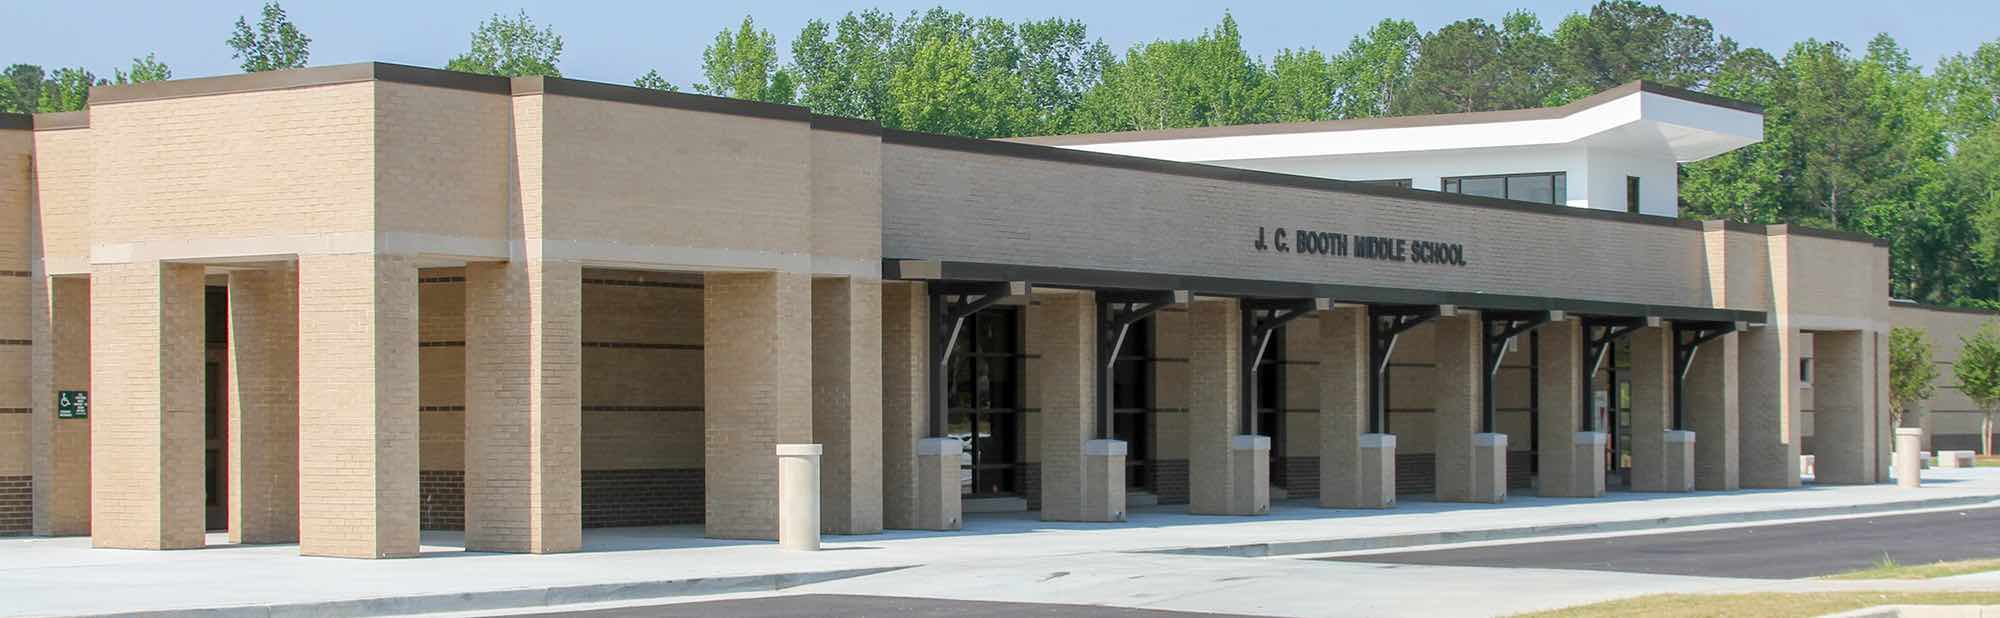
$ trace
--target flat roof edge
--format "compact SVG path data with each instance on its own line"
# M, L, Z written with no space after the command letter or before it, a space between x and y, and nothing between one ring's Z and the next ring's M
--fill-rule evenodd
M1038 285L1092 289L1137 290L1181 290L1196 294L1258 298L1329 298L1336 301L1380 305L1446 305L1485 310L1560 310L1570 314L1630 317L1653 317L1681 321L1766 323L1767 311L1678 306L1436 290L1277 281L1240 278L941 260L884 259L883 278L934 281L1022 281ZM904 273L905 262L911 262L914 272Z
M1994 317L2000 317L2000 311L1968 307L1959 307L1922 303L1912 300L1891 298L1888 303L1892 307L1897 307L1938 312L1989 316Z
M1304 122L1265 123L1020 137L1007 140L1022 143L1057 146L1069 146L1193 139L1243 137L1345 131L1412 128L1560 119L1623 97L1643 92L1725 109L1762 115L1764 109L1757 104L1643 80L1625 83L1560 106L1458 113L1368 117Z
M30 130L34 127L33 117L27 114L11 113L0 113L0 130Z
M1216 180L1233 181L1313 190L1409 199L1435 203L1697 230L1702 229L1702 222L1694 220L1584 208L1539 204L1435 191L1396 188L1351 181L1097 152L1010 141L978 139L891 129L883 129L883 142L930 148L1114 168Z

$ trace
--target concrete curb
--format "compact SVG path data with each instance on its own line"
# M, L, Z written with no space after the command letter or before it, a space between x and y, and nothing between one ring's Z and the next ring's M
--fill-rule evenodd
M1882 605L1824 616L1821 618L1991 618L2000 617L2000 606L1988 605L1984 606L1972 605L1951 606L1937 605Z
M218 618L256 618L303 617L327 618L419 614L555 606L732 593L770 591L901 570L914 565L807 572L590 584L436 594L204 608L186 608L76 615L97 618L154 618L195 616Z
M1214 546L1198 546L1136 551L1132 553L1243 557L1265 557L1343 552L1596 533L1659 530L1704 525L1744 523L1841 515L1857 515L1949 507L2000 504L2000 496L1966 496L1866 504L1652 518L1602 522L1465 530L1437 531L1370 537L1357 537Z

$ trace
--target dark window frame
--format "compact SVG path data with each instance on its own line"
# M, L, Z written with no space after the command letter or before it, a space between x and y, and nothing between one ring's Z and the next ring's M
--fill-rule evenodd
M1155 454L1152 433L1155 427L1156 399L1155 353L1156 321L1150 316L1134 324L1114 361L1112 388L1114 392L1114 435L1127 442L1126 477L1127 489L1148 490L1156 487L1156 468L1153 462ZM1129 381L1120 379L1118 368L1133 367L1128 373ZM1116 427L1122 423L1129 423L1130 431L1120 433Z
M1637 176L1626 176L1626 209L1629 214L1639 214L1641 210L1640 192L1641 186L1641 178Z
M1535 172L1453 176L1440 178L1440 192L1463 194L1463 181L1502 179L1502 199L1531 203L1564 206L1568 200L1566 171ZM1514 179L1548 179L1550 186L1550 200L1546 202L1526 200L1513 197L1513 183Z
M970 474L971 487L962 489L962 498L1020 497L1024 483L1021 477L1026 452L1025 435L1025 313L1020 307L1003 305L989 308L967 318L967 327L960 340L960 347L954 350L953 375L949 381L953 389L948 405L949 426L958 427L962 421L966 430L965 461L960 468ZM978 367L983 364L989 367L1004 366L1008 368L1005 382L989 389L986 401L980 401L977 385ZM1010 335L1000 350L989 350L980 326L994 323L1007 323ZM978 436L982 427L991 432L1000 452L989 457ZM995 491L979 491L989 486L999 488ZM1007 401L995 401L1003 392ZM969 380L961 381L961 375L969 375ZM972 385L969 393L961 386Z

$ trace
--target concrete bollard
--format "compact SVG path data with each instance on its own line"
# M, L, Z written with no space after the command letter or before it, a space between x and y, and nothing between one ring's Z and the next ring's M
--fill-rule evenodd
M1695 446L1697 438L1695 432L1683 430L1668 430L1664 437L1664 491L1677 492L1690 492L1694 490L1695 456Z
M1508 435L1501 433L1475 433L1473 437L1473 457L1470 502L1500 503L1505 501L1507 490L1507 471Z
M1234 476L1228 512L1232 515L1263 515L1268 513L1270 504L1269 456L1271 445L1270 437L1258 435L1238 435L1231 438L1231 463Z
M820 444L778 444L775 449L779 460L779 542L786 550L815 551L820 548L820 490L819 481L820 461L823 451Z
M1920 454L1922 432L1921 428L1897 428L1895 432L1894 469L1898 485L1905 488L1915 488L1920 486L1921 469Z
M949 531L960 530L962 526L963 503L961 499L961 484L967 482L962 478L963 443L954 437L920 439L917 444L918 462L918 515L917 528L924 530Z

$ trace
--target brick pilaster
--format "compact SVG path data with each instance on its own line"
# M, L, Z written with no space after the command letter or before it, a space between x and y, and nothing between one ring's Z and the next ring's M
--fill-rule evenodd
M296 270L289 265L277 269L236 271L229 275L229 398L229 538L233 543L286 543L298 541L299 506L299 342Z
M704 310L704 354L706 531L709 536L722 538L776 539L778 495L776 445L812 442L811 284L807 274L767 273L711 273L706 276Z
M881 285L882 311L881 333L882 419L883 435L881 439L883 527L893 529L918 528L918 441L927 435L926 423L929 321L925 283L885 282Z
M136 549L194 548L204 546L204 453L203 266L155 262L93 265L91 280L91 383L93 387L91 442L91 527L93 546Z
M1474 435L1481 432L1482 382L1482 328L1479 314L1471 311L1460 311L1457 315L1439 318L1433 325L1436 351L1436 383L1434 393L1436 425L1436 498L1442 501L1462 501L1476 499L1475 492Z
M823 446L820 471L822 530L837 534L868 534L882 531L883 461L883 327L881 282L849 278L828 278L812 281L812 384L813 398L812 421L814 441Z
M581 546L582 507L581 496L582 270L576 263L529 261L469 263L465 271L466 392L465 515L466 542L468 550L547 553L574 551Z
M31 423L32 533L47 536L85 535L90 533L90 455L91 419L57 419L57 397L59 390L90 390L90 281L82 277L37 277L31 284L31 324L34 345L31 375L34 405Z
M1186 322L1189 359L1187 379L1190 503L1189 512L1199 514L1238 514L1232 508L1237 476L1231 451L1232 439L1244 430L1240 427L1242 343L1242 315L1239 302L1233 299L1200 299L1190 304Z
M1683 391L1687 401L1684 410L1688 427L1697 437L1695 448L1695 481L1697 489L1725 491L1740 489L1740 434L1739 335L1732 333L1706 343L1698 348L1689 369Z
M306 555L367 558L413 556L419 552L418 455L418 345L417 271L410 258L367 254L303 256L299 260L300 416L300 552Z

